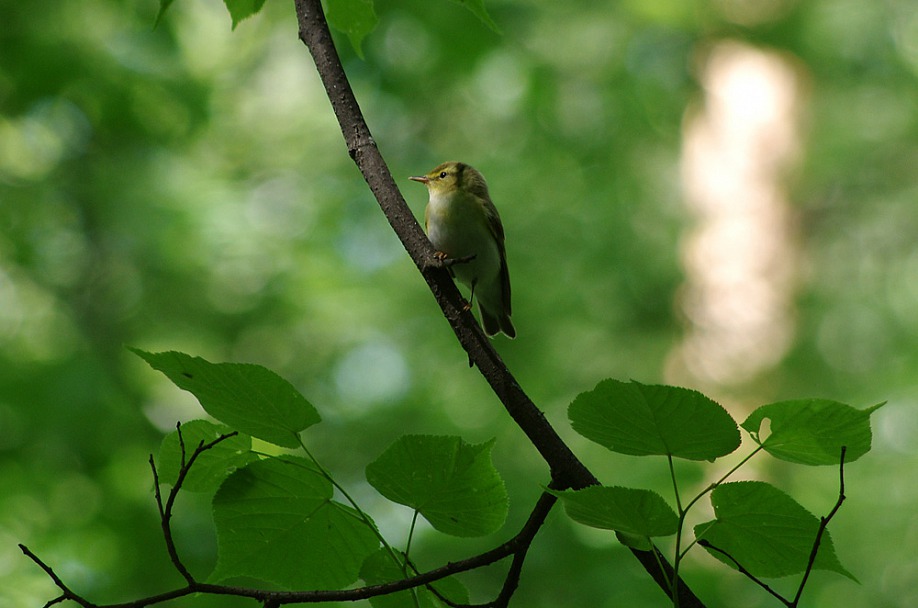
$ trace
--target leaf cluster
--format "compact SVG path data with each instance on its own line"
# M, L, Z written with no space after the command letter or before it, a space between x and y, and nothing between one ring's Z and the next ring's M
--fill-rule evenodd
M154 353L132 350L181 389L191 392L215 421L197 420L181 425L163 439L154 471L157 501L170 558L189 584L184 588L139 601L145 605L195 592L243 595L279 604L365 597L375 606L452 606L468 604L469 592L453 575L514 554L515 558L502 599L508 602L528 546L557 497L572 520L588 526L613 531L627 545L657 554L653 539L676 536L670 594L678 606L679 566L695 544L746 575L788 606L796 606L810 571L816 567L855 579L839 562L826 526L844 499L843 478L838 501L829 516L818 518L780 489L763 481L727 482L728 477L761 451L786 461L809 465L845 465L870 449L869 415L881 405L863 411L829 400L788 401L761 406L739 426L722 406L696 391L676 387L606 380L575 398L569 407L570 422L578 433L612 451L633 456L664 456L670 467L675 508L656 490L596 485L573 491L548 487L523 531L513 540L479 556L422 574L410 557L417 519L422 516L437 532L457 537L485 536L501 529L508 513L508 493L490 458L494 440L475 446L458 437L402 435L366 468L366 480L385 498L414 511L404 548L396 548L332 473L311 455L302 433L322 420L316 408L283 378L261 366L211 362L179 352ZM218 548L217 564L204 582L186 570L173 542L170 524L178 491L211 493ZM723 476L693 497L682 497L672 459L717 461L740 448L740 426L748 432L757 446ZM795 599L784 599L760 579L804 574ZM686 521L689 510L708 494L715 518L695 525L689 540ZM54 578L64 595L86 607L95 605L70 591L35 555L22 549ZM160 485L173 487L165 501L161 498ZM258 450L256 440L276 447ZM365 587L349 588L360 579Z
M788 605L795 605L809 572L814 568L832 571L857 580L839 561L829 534L825 529L829 518L817 518L784 491L765 481L727 481L740 467L762 451L785 462L814 466L831 465L842 466L863 456L871 446L870 417L883 403L861 411L836 401L821 399L789 400L757 407L740 425L758 446L716 482L689 498L681 496L673 458L714 461L735 452L741 444L738 425L723 407L697 391L676 387L607 380L577 397L569 406L569 418L576 432L612 451L632 456L666 456L673 485L675 509L655 490L600 485L576 491L556 492L570 517L586 526L617 531L624 542L647 547L651 538L675 536L674 570L678 573L680 562L694 545L700 544L712 555L763 585L758 578L804 574L796 599L778 598ZM686 517L692 507L708 494L716 518L693 526L694 539L684 539ZM844 499L843 480L833 515Z

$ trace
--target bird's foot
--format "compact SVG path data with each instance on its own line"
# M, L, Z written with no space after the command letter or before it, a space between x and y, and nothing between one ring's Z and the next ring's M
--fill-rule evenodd
M445 252L437 251L434 255L435 259L439 262L440 266L446 268L450 268L457 264L469 263L476 258L476 254L472 254L456 258L450 258Z

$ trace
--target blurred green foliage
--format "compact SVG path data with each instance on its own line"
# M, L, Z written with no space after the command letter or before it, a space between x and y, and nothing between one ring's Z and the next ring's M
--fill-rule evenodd
M201 416L200 407L126 351L125 344L152 351L176 349L218 360L261 363L293 382L318 407L324 422L304 435L312 449L351 488L396 544L411 515L372 495L362 469L401 433L459 434L473 444L497 437L493 456L512 497L508 526L496 538L455 542L427 529L416 544L422 566L466 556L508 536L522 522L549 475L462 352L352 165L307 51L298 40L292 3L273 2L234 31L219 1L175 2L156 30L157 2L0 0L0 579L0 608L40 604L57 595L49 579L17 551L24 542L80 592L100 602L126 600L181 584L162 549L147 458L177 421ZM678 311L680 243L690 223L678 182L681 129L687 108L701 96L695 73L699 53L716 40L732 39L783 51L797 62L809 81L805 157L792 182L803 278L795 296L793 348L775 367L730 390L739 402L820 396L862 406L889 399L875 418L874 451L848 470L848 501L831 526L837 551L863 585L817 573L805 599L808 606L898 606L918 604L916 488L910 480L918 459L918 268L915 164L918 157L918 14L909 0L870 3L853 0L632 0L610 3L493 0L486 7L504 35L497 34L456 3L409 0L375 5L380 25L364 42L361 61L341 35L339 47L374 136L417 215L427 195L405 179L450 158L471 162L487 176L506 229L518 340L496 344L523 386L603 482L657 488L666 480L664 463L635 466L577 438L566 426L566 403L605 376L658 382L684 326ZM580 529L555 514L535 541L515 601L520 606L661 605L664 598L611 535ZM703 558L685 566L687 581L713 606L774 606L748 583ZM206 500L185 496L175 523L179 550L203 577L214 564L214 538ZM778 466L764 471L817 514L834 503L836 479L824 469L795 474ZM475 601L491 598L500 569L467 577ZM200 606L238 604L202 599Z

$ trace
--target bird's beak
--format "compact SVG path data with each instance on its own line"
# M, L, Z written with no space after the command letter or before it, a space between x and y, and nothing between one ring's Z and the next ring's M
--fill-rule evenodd
M425 184L425 185L429 183L429 179L425 176L410 176L409 178L410 180L419 182Z

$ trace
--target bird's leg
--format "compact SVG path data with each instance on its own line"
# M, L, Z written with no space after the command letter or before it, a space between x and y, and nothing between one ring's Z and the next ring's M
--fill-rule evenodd
M474 279L471 284L471 291L469 300L465 304L463 308L464 311L467 311L471 309L474 296L475 287L477 283L477 279ZM473 367L474 362L470 353L469 356L469 368Z
M472 281L471 288L470 298L465 304L463 308L464 311L467 311L471 309L474 296L475 287L477 283L477 279Z

